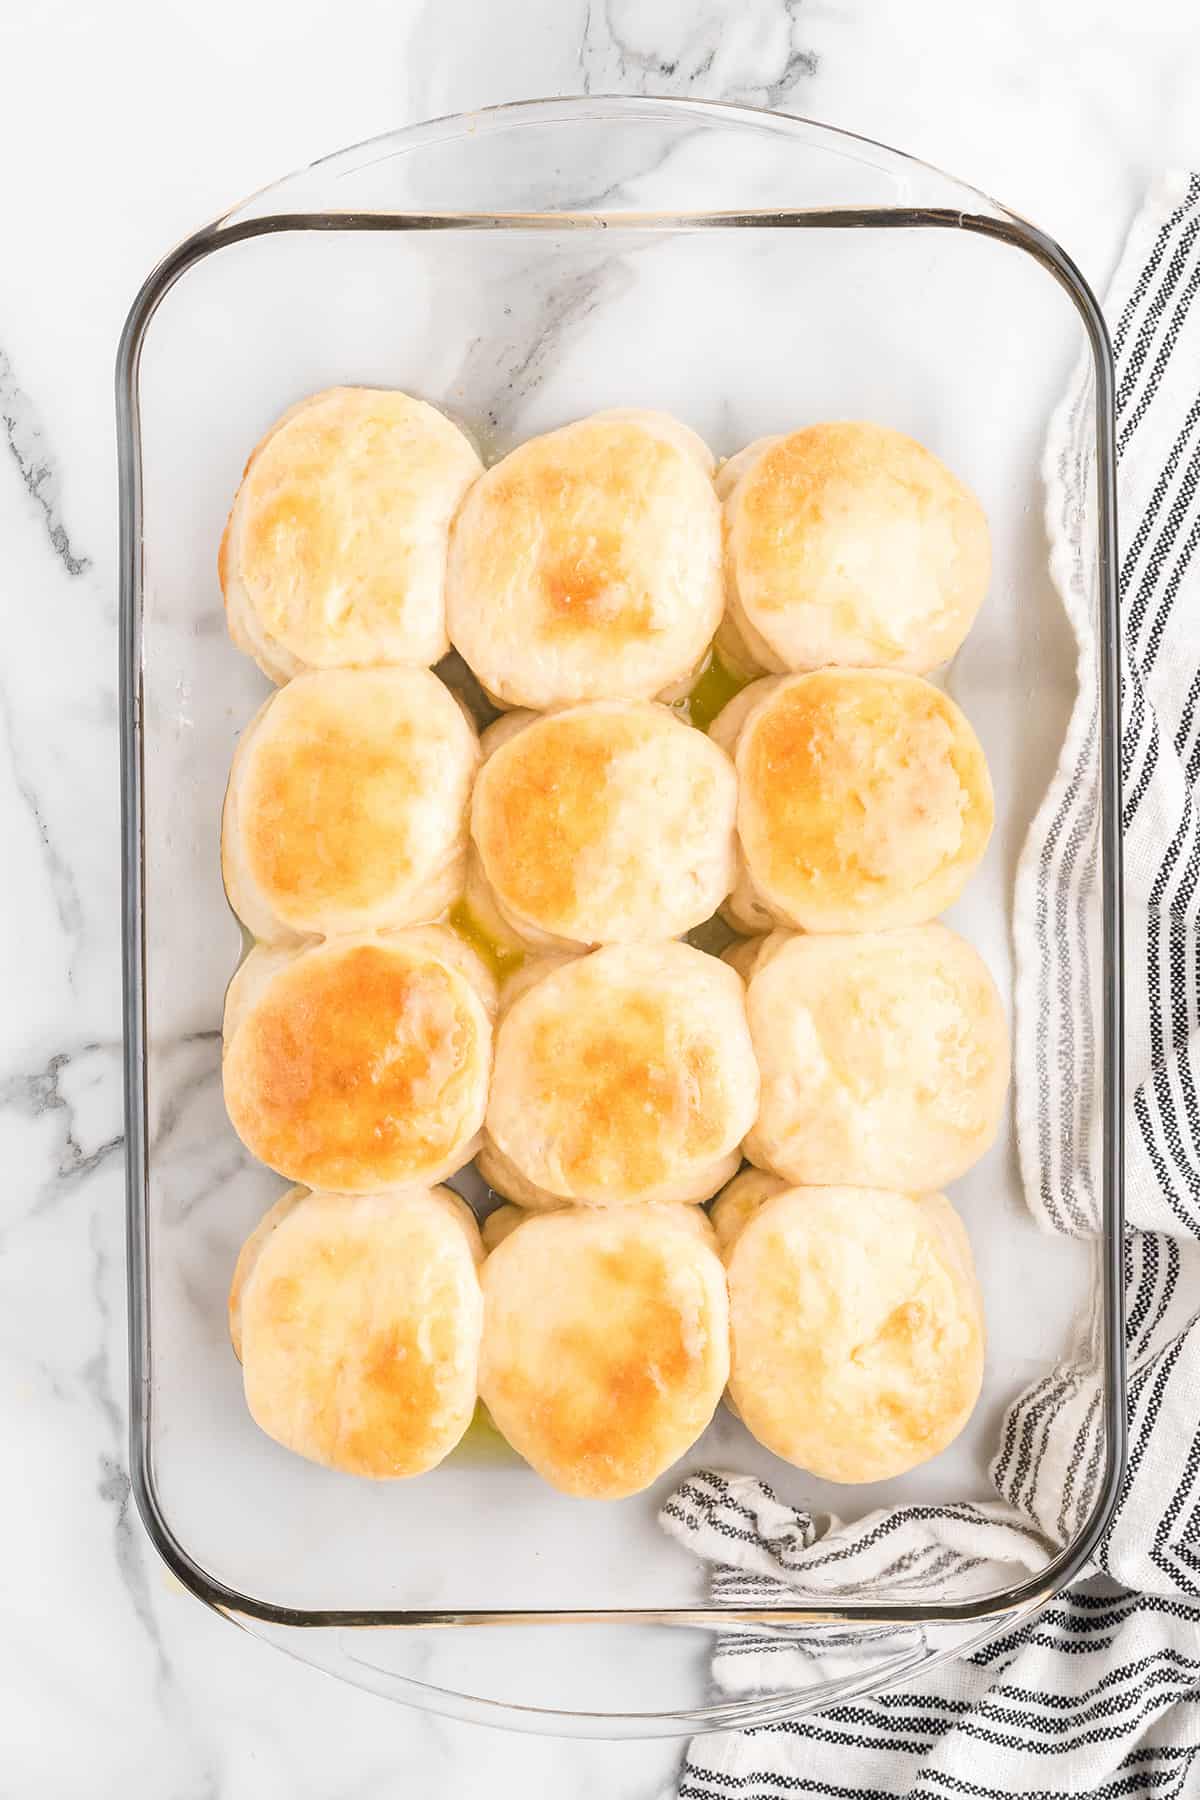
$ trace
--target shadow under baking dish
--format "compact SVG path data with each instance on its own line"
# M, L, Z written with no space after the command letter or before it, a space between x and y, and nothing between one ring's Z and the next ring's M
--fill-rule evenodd
M356 1683L437 1709L532 1729L617 1735L687 1730L795 1714L883 1682L1009 1622L1069 1581L1096 1540L1116 1490L1123 1454L1120 1288L1119 870L1111 354L1095 300L1058 246L980 194L895 152L802 120L685 101L585 99L531 103L423 125L337 155L270 188L179 246L148 279L128 318L117 369L121 493L123 822L133 1486L149 1533L181 1581L247 1626ZM605 405L657 406L680 416L724 456L758 436L821 418L870 417L912 432L978 491L994 528L994 581L980 621L944 679L979 731L996 780L997 828L987 860L949 919L982 950L1012 1007L1011 908L1016 856L1054 767L1076 688L1074 644L1046 570L1038 465L1049 410L1079 356L1089 362L1096 477L1079 518L1101 655L1100 799L1081 866L1104 924L1105 958L1092 995L1091 1154L1104 1234L1091 1246L1038 1233L1022 1200L1012 1127L953 1193L974 1241L991 1334L984 1396L966 1432L934 1463L875 1489L832 1488L776 1461L723 1410L682 1466L637 1499L603 1505L558 1496L517 1461L471 1440L438 1470L411 1483L361 1483L291 1458L252 1426L226 1336L224 1298L237 1245L284 1184L245 1155L224 1118L220 1089L219 1012L239 940L221 889L217 846L220 803L234 743L266 687L225 634L214 562L223 519L249 449L292 401L336 382L397 385L442 405L476 434L489 461L520 439ZM879 1505L984 1498L1001 1414L1013 1395L1076 1350L1081 1316L1104 1380L1104 1478L1087 1528L1036 1580L996 1592L978 1575L935 1605L876 1589L776 1608L714 1609L701 1568L657 1529L656 1508L690 1466L763 1473L782 1498L853 1517ZM829 1619L858 1625L862 1668L831 1683L814 1659L812 1678L716 1701L706 1689L706 1632L750 1623L802 1645ZM444 1635L364 1627L467 1626Z

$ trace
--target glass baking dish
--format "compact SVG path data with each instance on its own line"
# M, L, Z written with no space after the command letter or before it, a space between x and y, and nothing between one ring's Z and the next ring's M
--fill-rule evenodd
M1121 1470L1119 1030L1119 873L1111 357L1096 301L1056 244L982 195L889 149L802 120L695 101L589 98L528 103L430 123L344 151L274 185L185 241L149 276L128 317L117 370L121 500L124 917L133 1486L147 1531L180 1581L240 1624L361 1686L460 1716L561 1733L662 1734L790 1717L885 1682L1010 1624L1073 1578L1102 1528ZM1041 1236L1021 1199L1012 1117L996 1147L953 1191L974 1241L991 1330L984 1397L961 1440L930 1465L876 1489L832 1488L772 1459L723 1410L683 1464L639 1498L608 1505L560 1497L478 1429L438 1471L407 1484L360 1483L287 1456L249 1421L226 1331L225 1294L237 1245L284 1185L243 1152L224 1116L219 1077L221 999L241 946L220 882L217 823L232 750L266 683L227 639L215 571L216 543L246 455L269 424L299 397L337 382L400 386L440 404L472 430L489 460L522 438L605 405L657 406L679 415L724 456L760 435L826 417L877 417L934 447L980 493L994 530L991 598L945 680L978 729L995 775L998 826L985 864L950 917L984 953L1011 1004L1011 907L1016 856L1053 770L1076 687L1074 644L1046 570L1038 469L1049 409L1079 356L1089 364L1096 475L1081 527L1095 548L1093 605L1102 651L1102 805L1086 870L1105 924L1105 975L1096 988L1093 1180L1103 1199L1103 1235L1096 1245ZM799 1590L778 1607L717 1607L705 1571L656 1526L657 1507L688 1467L763 1473L781 1497L854 1518L879 1505L988 1498L987 1466L1006 1404L1069 1353L1088 1310L1106 1398L1106 1470L1092 1519L1038 1578L995 1592L977 1575L934 1605L871 1589L832 1606ZM838 1623L855 1629L856 1672L837 1679L814 1655L812 1681L713 1699L705 1674L715 1628L783 1634L801 1646Z

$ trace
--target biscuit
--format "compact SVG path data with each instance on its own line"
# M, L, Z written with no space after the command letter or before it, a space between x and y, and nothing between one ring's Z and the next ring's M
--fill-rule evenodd
M228 1322L231 1345L239 1362L243 1360L241 1337L241 1297L246 1277L256 1261L260 1251L276 1228L296 1205L309 1196L311 1190L302 1186L295 1186L279 1197L263 1216L242 1245L237 1258L228 1296Z
M523 1222L531 1215L514 1204L504 1204L489 1213L480 1228L483 1248L489 1254Z
M761 439L723 467L717 486L724 505L727 612L716 642L725 661L742 673L796 671L831 666L878 666L924 674L949 660L965 638L988 589L991 549L986 519L977 499L934 454L898 431L867 422L817 424L784 436Z
M478 1146L490 1074L494 985L477 957L450 932L433 925L383 937L345 937L300 949L258 947L247 957L227 992L223 1032L223 1080L226 1108L235 1131L253 1155L292 1180L334 1191L354 1193L442 1180L469 1161Z
M1003 1113L1009 1073L1009 1040L1004 1008L992 977L974 947L942 924L844 936L771 936L749 981L746 1007L762 1081L759 1114L744 1147L751 1160L798 1186L854 1185L925 1192L942 1187L965 1173L993 1143Z
M731 1327L730 1395L747 1428L768 1450L820 1478L845 1483L877 1482L903 1473L940 1453L964 1427L981 1390L984 1348L983 1312L965 1232L945 1197L837 1187L785 1189L762 1202L726 1251Z
M449 560L447 615L451 639L486 691L501 704L543 710L594 698L650 699L698 666L720 622L723 607L720 510L711 480L712 457L698 438L664 414L624 410L597 414L520 445L484 475L469 494L454 525Z
M728 1312L723 1268L704 1227L679 1216L695 1210L665 1206L631 1212L571 1209L527 1219L492 1251L483 1267L484 1323L478 1388L493 1420L512 1447L547 1481L564 1493L591 1498L620 1498L642 1491L692 1446L712 1418L728 1376Z
M748 887L758 908L773 921L811 932L880 930L924 923L954 902L987 848L993 821L992 786L984 753L967 719L949 697L917 676L880 670L828 670L782 678L747 690L731 704L744 712L734 751L739 784L738 833ZM746 909L727 905L726 916L746 930ZM719 718L712 730L720 742L729 727Z
M476 1156L475 1165L479 1174L493 1192L519 1209L539 1212L559 1210L572 1202L528 1179L516 1165L500 1151L486 1132Z
M598 701L540 717L509 715L525 721L488 754L475 787L470 830L496 905L507 922L528 941L580 948L620 942L652 942L681 936L713 915L732 887L737 784L731 760L715 744L660 705L641 701Z
M735 931L752 936L771 932L778 923L755 893L740 842L735 833L734 876L730 892L720 909L721 915ZM741 730L750 714L778 685L778 678L766 677L747 685L721 709L710 725L708 735L730 757L734 759ZM735 960L733 964L745 978L745 971Z
M251 1236L239 1257L230 1295L231 1336L241 1363L247 1406L258 1427L291 1451L325 1466L373 1479L418 1475L439 1463L463 1436L474 1415L483 1306L477 1270L483 1253L475 1221L458 1197L439 1187L354 1196L300 1190L285 1195Z
M741 1141L756 1117L759 1081L745 1019L743 983L728 965L685 944L669 943L652 946L613 945L574 960L546 976L514 1002L500 1023L481 1168L499 1191L525 1205L545 1204L552 1197L593 1205L705 1200L737 1170ZM529 1193L502 1179L505 1166L523 1177Z
M290 942L304 936L401 927L434 919L461 898L465 879L468 807L479 754L475 733L449 691L429 671L413 669L342 670L303 674L271 696L241 736L231 771L222 818L222 871L230 904L259 941Z
M494 1218L499 1222L493 1229L505 1235L521 1219L534 1212L557 1211L572 1205L587 1203L567 1201L529 1181L496 1147L486 1136L475 1160L475 1167L492 1191L503 1198L506 1204L490 1214L484 1228L485 1243L490 1248L486 1227ZM692 1221L715 1245L718 1241L718 1235L700 1205L676 1200L646 1202L673 1207ZM749 1172L771 1180L759 1170ZM728 1166L735 1166L731 1157Z
M744 983L748 983L756 969L762 947L770 940L766 936L744 938L736 938L721 952L721 959L734 969Z
M232 639L279 685L307 669L395 664L430 667L450 648L445 623L445 574L451 518L482 466L466 436L437 409L398 391L368 388L334 388L310 397L284 414L251 454L222 539L218 570Z
M716 1242L722 1254L726 1254L746 1223L772 1195L783 1190L788 1184L775 1174L758 1168L743 1168L714 1200L709 1216Z

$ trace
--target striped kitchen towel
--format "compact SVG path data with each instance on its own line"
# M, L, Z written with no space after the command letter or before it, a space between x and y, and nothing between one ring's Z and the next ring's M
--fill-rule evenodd
M1114 1519L1086 1579L1010 1633L928 1671L800 1721L692 1740L678 1791L689 1800L891 1800L962 1800L1159 1799L1200 1794L1200 816L1200 303L1200 174L1162 180L1132 228L1107 307L1116 358L1123 658L1121 765L1126 907L1126 1246L1129 1460ZM763 1482L717 1473L691 1474L662 1509L663 1527L713 1565L713 1597L728 1604L778 1603L799 1575L807 1593L876 1588L929 1596L970 1579L991 1586L1038 1568L1090 1510L1099 1463L1100 1401L1084 1343L1079 1355L1020 1397L1007 1414L991 1473L1000 1499L987 1505L907 1508L846 1525L783 1507ZM1092 475L1087 370L1080 370L1052 424L1045 465L1052 571L1079 640L1080 693L1054 780L1033 824L1019 870L1015 905L1017 1126L1027 1200L1047 1230L1087 1236L1097 1227L1088 1101L1101 925L1089 865L1096 841L1096 672L1081 501ZM801 1650L763 1635L720 1637L712 1671L717 1693L778 1692L865 1666L862 1639L831 1629Z

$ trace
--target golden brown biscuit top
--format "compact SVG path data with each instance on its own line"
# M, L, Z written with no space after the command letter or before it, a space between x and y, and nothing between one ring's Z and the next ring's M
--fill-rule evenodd
M636 935L630 922L680 907L679 889L687 879L686 864L712 854L712 837L720 828L726 781L732 791L730 773L701 738L662 708L643 702L597 702L539 719L495 752L479 778L473 815L473 831L486 871L501 900L518 916L549 932L590 942ZM596 893L602 893L607 919L596 918Z
M557 1083L557 1106L577 1121L560 1148L560 1164L574 1187L585 1193L595 1184L625 1188L649 1187L667 1177L678 1150L695 1159L720 1152L720 1132L705 1102L712 1087L720 1082L714 1045L682 1032L676 1007L658 997L626 994L578 1033L561 1031L565 1021L547 1022L533 1038L531 1079Z
M467 1121L481 1061L488 1057L486 1018L465 977L443 962L381 941L325 946L296 957L274 977L236 1025L224 1059L226 1102L235 1130L261 1160L300 1181L327 1188L400 1182L440 1162L475 1125Z
M618 1199L655 1189L678 1173L680 1161L701 1164L727 1152L731 1106L727 1047L710 1021L711 1005L697 985L707 963L735 982L732 972L682 945L620 949L621 963L602 950L549 976L516 1002L500 1027L489 1127L500 1146L532 1180L565 1197ZM697 960L699 968L692 981L674 971L663 981L656 964L666 949Z
M430 542L445 531L462 489L478 470L478 461L463 434L436 409L399 392L359 388L332 389L297 407L261 442L248 464L239 501L239 529L222 550L222 580L229 579L228 558L236 551L240 576L263 629L313 666L379 658L373 643L395 625L398 605L416 579L427 580Z
M884 1479L940 1451L961 1426L979 1393L984 1340L977 1292L961 1233L953 1237L943 1227L944 1200L853 1188L788 1189L767 1200L744 1226L727 1255L733 1336L732 1392L751 1430L800 1465L836 1480Z
M404 1314L392 1310L381 1320L362 1317L352 1343L359 1415L347 1426L331 1419L329 1430L317 1432L336 1441L340 1466L357 1473L399 1468L418 1445L438 1400L438 1340L447 1336L447 1320L423 1305ZM322 1341L331 1338L343 1348L348 1317L342 1308L348 1291L369 1285L379 1247L369 1236L333 1231L299 1247L293 1245L285 1269L276 1274L269 1256L260 1270L244 1316L259 1331L272 1333L290 1356L307 1360ZM336 1385L311 1393L319 1410L336 1403Z
M392 1477L421 1472L440 1459L466 1427L474 1402L474 1360L482 1309L467 1233L447 1216L442 1195L415 1190L391 1196L309 1195L266 1237L243 1281L239 1305L248 1403L263 1427L305 1455L357 1475Z
M302 928L329 906L345 914L364 913L425 871L443 843L461 829L462 800L450 778L452 754L465 755L470 731L452 699L424 671L354 671L298 677L275 697L256 732L237 808L243 849L250 874L282 920Z
M954 1178L985 1149L994 1132L1007 1081L1009 1052L1003 1007L988 968L970 945L939 923L887 932L786 937L750 981L747 1006L763 1072L763 1102L751 1152L800 1180L847 1179L925 1184Z
M986 521L976 499L936 456L902 432L864 422L833 422L810 426L769 442L737 487L734 539L740 596L769 639L774 621L800 603L820 607L830 639L859 647L853 660L922 668L934 667L956 648L986 588L990 556ZM875 592L891 566L891 586Z
M704 653L721 615L720 514L704 447L674 422L655 415L601 414L525 442L485 473L465 500L454 523L448 572L447 611L450 636L487 690L509 703L545 709L586 698L651 696L684 676Z
M573 715L545 718L503 748L502 763L489 762L487 784L490 805L486 813L475 807L475 836L486 868L506 899L532 918L560 923L573 917L579 898L578 858L609 830L619 797L610 787L610 776L619 749L612 730L619 717L606 709L591 722Z
M913 1275L926 1291L923 1298L904 1298L860 1324L852 1315L845 1288L816 1255L799 1274L785 1238L769 1238L757 1262L758 1301L767 1317L784 1317L787 1307L804 1308L811 1326L819 1318L825 1329L819 1336L808 1331L798 1357L789 1366L797 1381L810 1395L815 1419L823 1413L821 1379L830 1362L830 1351L844 1355L843 1378L850 1393L860 1395L859 1404L882 1416L894 1433L920 1452L974 1394L974 1374L957 1360L946 1361L943 1351L948 1283L944 1269L923 1258ZM829 1408L835 1423L844 1411L845 1396L838 1396Z
M661 1409L663 1391L685 1380L694 1363L694 1323L672 1298L669 1265L660 1247L635 1242L594 1255L587 1267L589 1317L560 1317L546 1350L560 1376L543 1400L545 1434L554 1441L557 1453L574 1464L615 1460L630 1439L644 1435ZM585 1408L578 1405L578 1382L590 1383L601 1404ZM559 1278L571 1267L568 1257Z
M940 461L915 440L888 429L857 422L833 422L810 426L774 440L743 479L740 497L748 557L757 569L775 568L785 575L803 563L806 543L814 524L823 524L843 510L866 513L873 523L897 516L907 519L941 507L953 479ZM778 587L765 582L756 593L757 606L764 612L786 609L790 601L786 580Z
M706 1404L688 1437L700 1430L717 1398L727 1350L713 1336L726 1330L724 1317L713 1318L713 1293L699 1260L714 1254L693 1231L655 1219L646 1231L644 1216L563 1212L533 1218L498 1245L484 1266L485 1338L483 1381L490 1409L517 1448L575 1492L621 1493L642 1486L677 1450L670 1438L697 1399Z
M826 670L782 681L748 720L738 746L737 767L744 786L738 819L752 872L763 891L782 900L848 902L917 889L959 861L975 862L987 841L992 823L991 788L983 753L960 711L942 692L920 678L898 673Z
M524 445L487 476L477 499L477 530L494 521L497 534L491 552L505 564L523 564L537 600L538 625L547 635L589 638L603 643L644 637L655 626L658 604L654 587L647 584L639 550L639 529L664 499L689 495L698 482L697 469L670 444L632 425L587 423L571 429L571 455L564 456L556 433Z
M282 1195L269 1209L243 1243L236 1262L228 1297L228 1320L231 1344L238 1361L242 1361L241 1326L241 1298L245 1283L267 1239L293 1208L308 1197L309 1190L302 1186L295 1186Z

